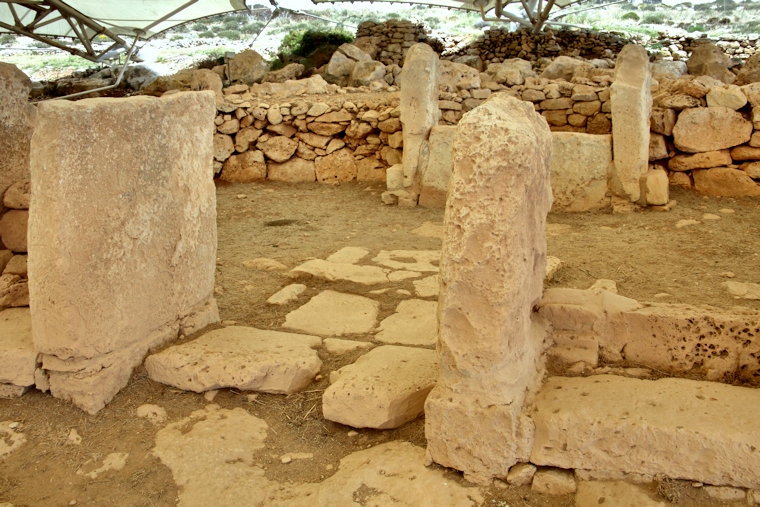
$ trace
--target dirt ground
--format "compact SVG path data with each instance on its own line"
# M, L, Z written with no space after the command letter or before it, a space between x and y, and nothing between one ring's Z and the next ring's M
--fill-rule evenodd
M702 197L685 191L672 192L678 204L669 212L643 211L626 214L596 213L549 215L548 251L565 263L549 286L588 288L597 278L616 280L620 294L644 301L678 302L725 307L739 305L760 310L760 301L734 300L721 285L732 272L735 281L760 283L760 199ZM203 395L181 391L151 381L140 368L127 387L102 411L92 417L48 395L33 390L17 400L0 400L0 421L14 421L27 440L19 450L0 460L0 501L18 506L77 505L160 506L177 504L178 490L171 473L151 452L159 426L136 416L136 408L148 402L165 408L171 423L210 403ZM264 301L291 281L285 271L260 271L242 266L245 259L272 258L291 268L310 258L324 258L345 246L360 246L375 252L385 249L439 249L441 239L412 233L419 225L443 223L443 211L382 206L379 197L382 189L379 185L349 184L334 186L311 184L266 183L218 186L218 254L216 290L221 316L224 322L276 330L297 304L275 308ZM333 359L325 355L321 375L305 392L284 396L220 390L212 401L224 408L240 407L265 421L271 429L267 442L266 477L277 481L317 482L334 472L340 459L352 452L392 440L405 440L424 447L424 421L420 419L390 431L357 430L324 420L321 415L321 394L327 386L328 373L354 360L356 355ZM486 491L486 506L574 506L573 496L554 498L533 494L528 488L492 487ZM717 505L688 483L665 480L651 490L681 505ZM110 453L129 453L123 469L88 477ZM398 302L392 290L381 296L381 319L391 314ZM282 464L281 455L293 452L312 452L313 458ZM307 296L313 296L323 287L318 281L309 279ZM677 228L679 220L698 220L698 224ZM461 481L460 473L448 472L452 480ZM721 218L704 219L707 213ZM344 288L356 292L356 285Z

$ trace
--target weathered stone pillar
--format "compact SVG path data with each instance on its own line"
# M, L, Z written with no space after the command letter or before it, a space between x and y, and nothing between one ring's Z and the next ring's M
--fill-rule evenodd
M419 200L419 206L433 208L444 208L451 174L452 154L452 147L456 132L456 126L435 126L430 130L428 149L422 151L420 163L421 181Z
M28 103L28 98L31 87L31 80L21 71L13 65L0 62L0 122L0 188L0 198L12 183L29 178L29 164L30 142L34 126L35 108Z
M401 74L400 107L403 132L403 154L404 190L391 192L398 198L399 206L416 206L420 190L419 160L421 150L429 135L431 128L437 125L440 113L438 106L438 56L431 47L421 42L409 48Z
M165 98L91 99L76 102L58 101L38 105L38 123L31 142L32 193L30 210L28 266L33 339L54 396L67 399L88 412L97 412L126 384L134 367L140 364L149 349L218 320L213 294L216 247L216 200L212 177L214 92L182 92Z
M526 394L540 382L544 332L541 325L533 319L533 308L541 298L546 259L545 220L551 206L550 167L552 140L548 125L530 104L502 94L497 94L463 117L458 126L453 148L453 169L445 215L445 233L441 263L441 294L439 302L439 350L442 372L437 385L427 399L425 411L429 458L437 463L463 471L468 479L484 483L495 477L504 477L510 467L530 453L532 426L522 412Z
M652 107L651 86L651 77L647 52L642 46L630 44L624 47L617 57L615 72L615 80L611 87L611 99L614 169L611 180L611 186L614 193L631 201L639 201L641 193L641 179L648 169L650 127L649 122Z

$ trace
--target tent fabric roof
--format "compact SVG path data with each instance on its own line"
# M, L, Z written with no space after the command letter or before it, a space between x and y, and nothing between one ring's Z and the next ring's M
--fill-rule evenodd
M436 7L474 11L480 12L482 4L484 12L488 12L497 7L497 0L484 0L480 1L474 0L370 0L371 2L398 3L418 4ZM583 0L555 0L555 6L559 8L564 8L572 4L579 2ZM316 4L350 2L354 3L354 0L311 0ZM521 5L521 0L503 0L498 2L503 8L510 4Z

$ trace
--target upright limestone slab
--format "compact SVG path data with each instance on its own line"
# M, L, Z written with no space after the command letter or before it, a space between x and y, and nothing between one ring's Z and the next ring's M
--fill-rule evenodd
M439 352L442 370L439 381L426 402L426 434L430 458L438 463L464 471L468 478L478 482L488 482L492 476L505 477L510 466L527 458L530 447L531 425L521 414L526 393L537 385L541 374L540 358L543 347L543 329L532 317L532 309L541 297L546 260L545 221L552 202L550 186L551 133L544 119L534 111L532 105L502 94L497 94L463 117L458 127L453 149L453 170L445 215L445 233L441 261L441 294L439 302Z
M404 188L411 192L415 203L419 190L418 172L421 148L426 141L433 126L437 125L440 112L438 106L438 57L431 47L423 43L418 43L409 48L401 75L400 105L401 111L400 119L403 125L403 146Z
M4 194L6 189L17 180L29 179L29 162L30 140L32 135L35 111L33 106L28 103L28 97L32 84L30 79L14 65L0 62L0 119L0 176L0 195Z
M651 77L647 52L643 47L630 44L625 46L618 56L615 73L615 80L611 87L612 132L614 159L614 169L611 181L613 192L632 201L638 201L640 197L640 179L648 169L650 120L652 104L651 88Z
M133 368L141 363L148 349L219 319L212 297L216 250L215 191L212 178L214 93L208 92L179 93L162 99L144 96L125 99L90 99L77 102L55 101L38 105L38 125L33 136L31 156L32 192L29 226L29 276L34 347L42 354L43 368L48 372L52 395L70 400L88 412L98 412L127 382Z

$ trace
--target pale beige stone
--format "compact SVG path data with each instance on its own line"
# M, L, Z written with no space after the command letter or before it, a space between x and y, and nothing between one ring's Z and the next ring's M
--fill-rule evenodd
M671 186L675 186L685 188L691 188L693 185L690 177L688 174L681 172L671 172L669 175L669 182Z
M599 505L614 505L618 507L667 507L666 503L653 498L640 486L623 481L616 481L582 480L578 482L575 503L576 507L599 507Z
M257 144L258 149L262 151L266 157L277 163L281 163L285 162L293 156L298 146L298 141L284 136L274 136L263 142L259 141Z
M708 497L724 502L734 501L741 501L745 500L747 495L745 490L726 486L704 486L703 490L707 493Z
M426 346L433 345L437 342L437 312L438 302L411 299L402 301L396 308L396 312L385 319L380 324L375 339L380 342L392 344Z
M710 168L724 166L732 163L732 159L729 150L721 150L717 151L712 151L690 154L678 154L668 160L668 168L672 171L688 171L694 169Z
M705 40L695 46L687 62L687 68L690 75L697 76L708 76L726 83L733 83L735 79L734 74L728 70L729 58L726 54L711 41Z
M379 303L369 298L327 290L313 297L309 302L288 314L283 327L323 336L340 336L350 334L362 334L367 333L374 329L379 311Z
M222 388L229 388L287 394L299 391L306 387L320 370L321 362L315 349L321 346L321 337L265 330L247 327L230 326L212 331L190 342L168 348L145 359L145 367L151 379L180 389L201 392Z
M741 169L751 178L756 180L760 179L760 161L755 162L749 162L741 165Z
M363 158L363 159L356 161L357 173L356 180L362 182L386 182L386 166L381 162L375 158Z
M760 160L760 147L742 146L738 146L733 148L730 153L733 160L741 161L750 160Z
M32 340L31 317L29 308L11 308L0 311L0 384L11 384L17 386L29 386L34 385L34 374L37 367L37 355Z
M732 147L748 142L752 133L752 123L744 119L741 114L731 109L723 107L711 107L709 108L700 108L688 109L681 112L673 129L674 144L679 150L690 153L714 151Z
M668 136L672 135L672 131L677 119L677 114L675 110L671 109L666 109L658 107L653 107L650 119L650 128L652 132Z
M647 205L659 206L666 205L669 201L669 181L667 171L661 168L655 168L650 170L644 175L643 188L643 202Z
M0 101L3 105L0 111L0 151L3 155L0 159L0 194L4 194L10 185L20 180L28 180L30 174L29 166L30 144L35 122L35 108L28 103L29 93L32 87L32 82L25 74L14 65L0 62Z
M340 263L355 264L365 258L369 253L368 249L361 247L344 247L327 257L327 262Z
M235 151L235 146L233 141L229 136L222 134L215 134L213 138L213 156L216 161L223 162Z
M650 134L649 149L649 162L653 161L668 158L669 155L664 135L653 133Z
M14 274L4 274L0 276L0 307L4 308L11 307L20 307L29 305L29 293L27 280L22 276Z
M292 269L288 275L292 278L297 278L305 276L310 276L330 281L340 280L343 281L348 281L365 285L372 285L388 282L388 272L380 267L359 265L351 263L334 262L320 259L312 259Z
M726 85L720 86L712 87L706 95L707 107L726 107L733 110L738 110L747 104L747 98L738 85Z
M262 130L251 127L246 127L237 132L234 141L234 150L240 153L247 151L252 143L253 143L262 135Z
M3 196L3 205L12 209L28 209L31 195L31 181L27 179L23 179L11 184L5 192Z
M433 126L430 132L426 156L420 161L421 179L421 187L419 199L419 206L433 208L444 208L451 172L453 139L456 133L456 126Z
M609 204L608 189L608 180L612 163L613 141L610 135L595 135L560 132L552 132L552 141L551 183L553 198L552 210L556 211L579 212L603 208Z
M415 280L413 283L416 295L423 298L436 296L439 294L440 280L439 275L433 275L419 280Z
M738 299L760 300L760 284L754 283L745 283L733 281L727 281L720 284L725 287L731 296Z
M760 195L760 185L752 180L747 173L741 170L727 167L718 167L707 170L696 170L692 172L695 190L708 195L725 196L756 196Z
M442 254L438 347L442 374L426 405L426 432L429 456L437 463L464 471L469 480L486 483L493 477L505 477L512 465L527 459L531 428L521 415L526 392L536 387L542 377L539 362L543 332L531 318L532 310L542 294L546 260L545 219L551 205L550 174L551 132L531 104L502 94L495 94L482 105L462 117L454 143L454 166L445 216L446 233Z
M525 486L530 485L537 470L536 466L530 463L519 463L511 467L506 477L506 482L511 485L516 486Z
M328 420L358 428L369 428L384 429L395 428L422 415L426 397L435 384L438 373L438 364L435 351L431 350L389 345L385 345L376 348L359 358L356 362L337 371L337 379L324 393L322 399L323 416Z
M615 71L615 80L611 87L613 152L614 166L611 181L612 189L616 194L634 201L639 200L641 190L639 180L648 171L649 137L649 120L652 108L651 87L651 77L646 50L640 46L630 44L625 46L618 56Z
M243 83L249 85L260 82L269 70L269 66L262 56L255 51L250 49L246 49L232 57L228 63L228 69L230 81Z
M545 68L540 77L553 80L562 79L569 82L572 78L575 72L580 68L589 68L593 66L584 60L574 58L567 56L558 56Z
M546 495L557 496L570 494L575 492L577 488L575 480L572 471L557 469L544 469L536 471L531 486L532 491Z
M330 183L335 182L346 182L356 180L358 172L356 162L350 149L345 148L334 152L326 156L317 158L315 162L315 168L317 181Z
M381 265L389 268L423 272L439 272L438 264L441 257L440 251L430 250L394 250L390 251L382 250L378 254L372 261Z
M296 182L312 182L316 181L316 174L315 163L298 157L294 157L283 163L279 164L271 162L267 164L267 178L273 181Z
M756 471L760 465L760 457L751 448L760 448L760 438L753 428L760 411L760 393L755 389L682 379L663 379L652 381L603 375L582 378L550 377L537 396L532 417L535 424L535 438L530 462L538 465L651 475L660 474L708 483L754 488L760 484Z
M123 99L87 99L75 102L53 101L38 104L38 125L32 140L32 198L29 221L29 239L36 247L28 257L29 286L35 348L43 354L43 365L49 372L52 395L70 400L90 413L97 412L123 386L149 349L176 338L185 317L201 312L200 322L219 318L207 304L212 300L216 254L216 204L211 163L214 151L211 127L215 113L215 94L206 91L174 94L163 98L142 96ZM93 213L92 209L105 209L109 213ZM71 193L78 199L63 198Z
M0 220L0 237L5 247L14 252L27 252L27 233L29 214L28 210L11 210L3 214Z
M247 183L257 181L265 180L267 175L267 167L263 152L256 150L250 150L240 154L230 156L224 163L223 169L220 178L221 180L236 183Z
M283 305L288 304L296 300L302 293L306 291L307 286L302 284L290 284L277 292L269 298L268 298L266 302L273 305Z
M323 349L330 354L335 355L342 355L359 350L368 349L373 347L373 343L334 338L327 338L323 340Z
M255 258L253 259L248 259L241 262L242 265L247 268L263 271L278 271L287 269L286 265L276 260L269 258Z

